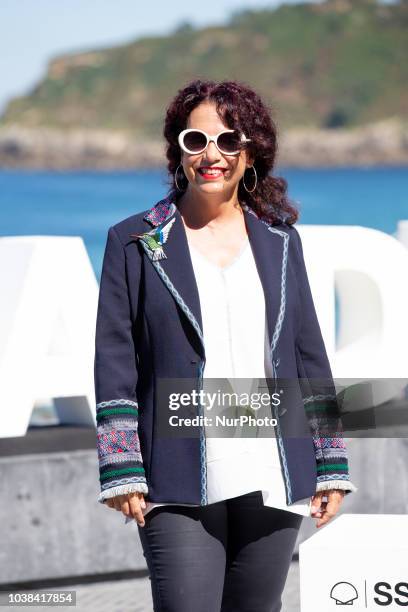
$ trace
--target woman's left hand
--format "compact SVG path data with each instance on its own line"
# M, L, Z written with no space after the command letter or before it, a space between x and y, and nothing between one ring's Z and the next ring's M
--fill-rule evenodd
M316 524L316 528L319 528L329 522L337 513L345 495L345 491L338 489L331 489L318 492L311 498L312 502L311 513L311 517L319 519ZM323 496L327 498L327 501L322 501Z

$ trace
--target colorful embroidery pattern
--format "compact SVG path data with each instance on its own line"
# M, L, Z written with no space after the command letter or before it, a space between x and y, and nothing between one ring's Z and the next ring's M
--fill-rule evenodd
M317 483L328 482L332 485L339 481L349 481L347 449L342 434L342 429L338 404L336 395L332 393L317 392L303 399L308 420L312 433L317 466ZM347 488L340 484L331 488ZM355 489L350 483L350 490ZM311 382L315 384L316 380Z
M166 197L161 200L153 207L149 211L144 217L145 220L149 221L152 225L156 226L167 220L171 216L173 215L176 209L176 205L168 198L170 197Z
M108 455L115 453L121 453L140 452L139 438L135 430L131 430L114 429L107 432L102 432L97 435L99 456L100 459Z
M114 399L98 403L96 407L97 435L97 445L99 464L101 491L99 498L100 503L110 497L135 491L148 492L138 433L138 402L126 399Z

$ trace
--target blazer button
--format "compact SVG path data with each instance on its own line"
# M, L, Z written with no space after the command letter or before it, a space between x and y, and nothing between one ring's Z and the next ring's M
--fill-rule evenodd
M196 364L197 362L197 360L191 360L192 365L193 364Z

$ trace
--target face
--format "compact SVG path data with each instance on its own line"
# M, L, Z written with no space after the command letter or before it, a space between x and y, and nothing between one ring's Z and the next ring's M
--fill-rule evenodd
M183 151L181 161L185 175L189 182L187 190L198 191L209 196L216 194L220 194L228 198L238 189L238 184L245 171L252 163L245 148L235 155L223 155L217 148L214 142L210 142L206 150L198 154L189 154ZM215 104L210 102L203 102L190 113L186 127L200 129L211 135L215 135L226 129L230 129L220 118L217 113ZM222 171L217 175L206 178L200 169L205 167L218 168Z

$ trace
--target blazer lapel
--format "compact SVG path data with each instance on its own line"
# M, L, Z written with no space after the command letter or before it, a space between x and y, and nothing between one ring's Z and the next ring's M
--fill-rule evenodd
M202 319L198 288L195 277L186 235L181 215L176 206L166 198L153 206L143 218L155 227L165 224L174 216L174 221L166 242L163 247L166 257L157 261L150 259L163 281L193 327L198 337L201 355L205 357Z
M203 330L201 309L200 304L198 287L196 281L185 230L180 213L177 208L174 214L175 220L165 247L166 258L160 261L162 267L173 286L169 288L176 300L187 316L195 329L203 345L203 352L204 354Z
M248 235L258 272L264 292L268 331L272 357L277 345L285 313L286 283L287 245L289 237L287 233L280 230L260 219L253 210L243 204L245 219Z

